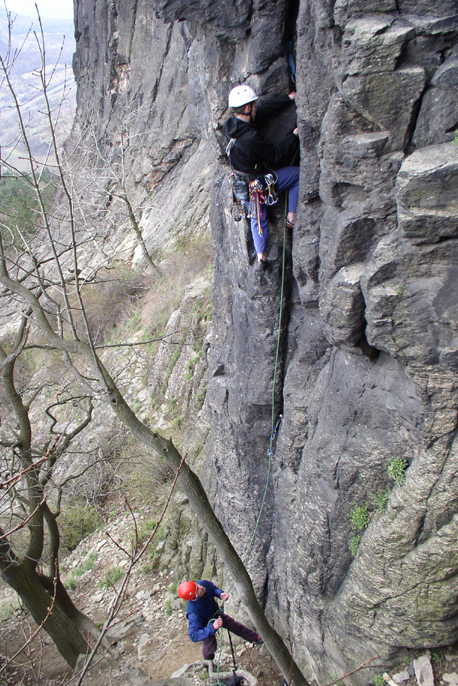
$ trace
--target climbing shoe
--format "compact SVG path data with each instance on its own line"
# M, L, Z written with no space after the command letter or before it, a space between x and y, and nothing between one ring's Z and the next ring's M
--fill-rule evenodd
M257 268L259 271L263 271L267 268L268 264L268 260L267 259L263 259L259 260L258 258L257 264Z

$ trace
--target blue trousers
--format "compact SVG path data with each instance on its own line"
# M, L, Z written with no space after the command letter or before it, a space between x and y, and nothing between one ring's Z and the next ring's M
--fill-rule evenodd
M296 212L298 202L299 176L300 168L291 166L274 171L278 179L276 186L276 191L280 192L284 190L288 190L288 212ZM250 218L252 235L255 247L257 253L265 253L268 246L268 226L266 210L265 206L261 204L259 212L260 232L258 224L258 217L255 215ZM246 204L248 210L251 207L248 201Z

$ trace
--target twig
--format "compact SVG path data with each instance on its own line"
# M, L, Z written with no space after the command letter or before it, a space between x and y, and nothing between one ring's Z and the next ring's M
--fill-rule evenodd
M51 614L54 607L56 601L57 589L57 579L55 576L53 581L54 585L54 591L51 604L47 609L47 613L45 617L41 623L34 632L29 638L23 646L14 654L10 657L0 669L0 673L4 671L9 664L29 645L38 634L41 630Z
M323 686L332 686L337 683L341 680L357 672L362 670L363 669L367 668L370 662L374 662L373 661L381 658L380 654L368 660L359 667L352 671L346 673L335 680L326 684L322 685Z

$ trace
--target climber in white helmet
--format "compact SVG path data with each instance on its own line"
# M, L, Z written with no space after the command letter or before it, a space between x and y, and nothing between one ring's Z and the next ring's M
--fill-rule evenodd
M251 183L258 181L261 188L257 197L262 199L266 190L273 194L268 175L273 173L276 191L289 190L288 201L287 226L293 227L298 200L299 167L284 167L276 170L275 167L297 141L298 132L297 128L287 134L281 141L273 143L267 140L257 129L256 122L262 122L295 100L295 92L266 101L260 101L254 90L249 85L238 85L230 91L228 104L233 110L232 116L225 122L223 129L230 141L227 149L231 167L239 181L246 182L239 199L245 203L251 215L251 230L260 268L267 266L268 227L265 204L258 201L253 208L253 199L256 186Z

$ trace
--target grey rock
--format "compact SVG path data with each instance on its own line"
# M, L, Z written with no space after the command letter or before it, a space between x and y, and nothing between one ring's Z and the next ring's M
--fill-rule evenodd
M375 347L415 364L437 365L445 369L456 369L456 342L449 332L449 320L455 316L456 288L455 245L415 246L395 232L388 237L380 241L361 279L364 298L366 303L367 339ZM436 264L443 265L443 280L437 281ZM426 291L429 297L421 297Z
M322 270L328 278L332 277L337 271L354 263L363 263L375 242L376 236L376 224L373 218L359 215L354 216L348 211L339 211L334 208L329 208L322 217L321 228L320 255Z
M110 672L111 675L115 677L119 675L121 671L118 662L111 658L107 657L97 663L96 668L98 670Z
M398 221L404 235L418 242L435 242L443 238L458 237L458 146L452 143L430 146L416 151L403 162L397 180Z
M393 675L393 679L397 684L401 684L410 679L410 674L408 670L404 670Z
M413 660L413 664L416 678L417 678L418 686L434 686L435 682L434 679L434 675L431 663L430 657L427 655L423 655L418 658Z
M132 621L123 621L116 624L110 628L110 637L115 640L120 640L136 632L137 628L135 621L131 620Z
M458 674L454 673L446 673L442 674L442 681L451 686L458 686Z
M364 312L365 306L360 284L361 277L364 270L364 264L355 264L341 269L327 284L320 297L320 310L323 318L324 332L328 341L334 345L354 345L360 340L365 328Z
M433 77L429 88L423 97L419 115L412 142L418 147L422 147L453 140L454 132L458 122L458 57L452 55L438 68Z
M150 678L146 672L140 668L133 669L128 669L128 678L130 686L145 686L150 683Z
M151 653L151 645L152 639L149 634L142 634L139 639L137 645L137 654L139 659L142 659Z
M389 19L381 17L360 18L347 23L342 40L342 51L340 61L343 76L394 71L398 59L405 42L414 36L415 31L412 27L399 25L392 25Z
M378 2L375 0L369 0L363 3L359 0L336 0L334 8L334 16L335 20L338 25L345 26L351 19L361 17L367 14L370 16L379 13L388 13L396 11L397 8L395 0L382 0Z
M410 122L414 108L418 103L425 84L425 70L420 67L406 67L392 72L373 73L348 76L342 85L342 93L345 101L366 119L381 129L390 131L390 150L396 150L403 149L408 139ZM399 98L399 92L403 92L403 97Z
M456 14L456 2L453 0L445 0L441 3L439 12L437 12L436 6L432 6L429 0L400 0L399 5L398 5L401 12L407 14L411 14L431 16L444 16Z

